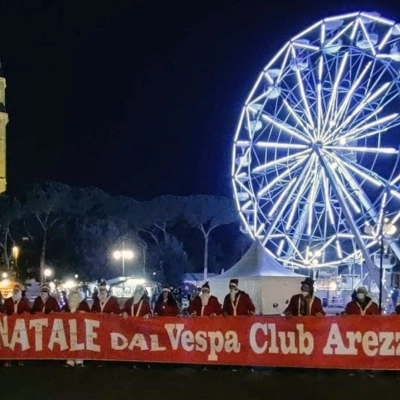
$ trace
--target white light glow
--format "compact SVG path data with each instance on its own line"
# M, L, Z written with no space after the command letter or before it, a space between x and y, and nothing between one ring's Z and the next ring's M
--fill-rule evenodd
M47 269L44 270L44 276L46 277L50 277L52 274L52 270L47 268Z
M123 250L121 251L115 251L113 254L114 258L117 260L124 259L129 260L133 259L134 255L134 253L130 250Z
M307 150L291 155L263 164L253 169L253 173L254 173L266 170L273 166L280 165L282 165L286 163L291 160L293 160L297 158L306 154L310 153L311 151L312 150L308 149Z
M65 282L63 286L67 289L71 289L77 286L77 283L76 282L72 280L69 280Z
M300 140L306 143L310 143L311 142L300 133L297 132L289 127L265 114L264 113L261 117L261 118L274 125L278 128L282 129L282 131L286 132Z
M279 175L275 178L261 190L257 193L257 196L260 197L270 190L275 184L283 179L289 175L304 162L305 158L303 158L298 162L296 163L281 174Z

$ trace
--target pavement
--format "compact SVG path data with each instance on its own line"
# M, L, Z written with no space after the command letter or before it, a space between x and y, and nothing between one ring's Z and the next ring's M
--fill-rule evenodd
M379 396L385 400L398 399L400 391L400 381L396 379L397 374L393 372L378 372L372 377L365 373L351 377L348 371L293 369L239 369L235 373L230 367L222 368L213 367L203 371L202 367L154 365L149 369L142 367L133 370L131 363L105 363L101 368L93 365L80 369L74 368L63 368L63 363L56 361L28 362L25 367L14 366L0 369L0 400L34 400L38 399L57 400L95 400L110 399L114 400L136 398L146 400L177 400L181 399L200 400L240 400L277 399L311 398L315 400L343 400L359 398L374 398Z

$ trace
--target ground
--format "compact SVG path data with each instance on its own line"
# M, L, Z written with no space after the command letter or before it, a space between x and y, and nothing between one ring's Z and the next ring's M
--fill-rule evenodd
M172 366L153 366L149 369L134 369L128 364L105 364L100 368L93 366L82 369L65 369L60 362L36 362L22 367L1 368L0 400L34 400L38 399L59 400L100 400L104 399L113 400L134 398L148 400L177 400L181 399L200 400L237 400L245 400L266 399L270 400L302 398L311 398L315 400L342 400L359 398L384 398L384 400L399 399L400 383L393 372L384 372L376 373L374 378L365 375L350 377L347 371L289 370L285 369L271 370L257 370L253 372L246 369L233 372L230 368L219 370L215 369L204 371L199 368Z

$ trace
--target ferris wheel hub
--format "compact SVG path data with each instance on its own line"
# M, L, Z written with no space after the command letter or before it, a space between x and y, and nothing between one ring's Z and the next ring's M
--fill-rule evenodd
M323 147L323 142L320 140L318 140L316 141L311 144L311 148L315 151L317 151Z

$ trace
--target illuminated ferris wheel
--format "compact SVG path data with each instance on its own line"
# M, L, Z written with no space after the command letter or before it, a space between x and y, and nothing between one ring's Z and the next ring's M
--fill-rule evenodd
M232 170L232 177L236 203L246 231L255 239L259 239L270 253L287 266L300 267L313 265L331 267L364 260L372 273L375 266L372 258L384 226L387 242L399 256L398 245L388 237L394 233L394 225L400 218L399 170L400 118L400 25L373 12L358 12L324 19L294 37L281 48L260 74L243 107L234 140Z

